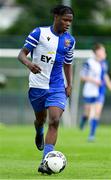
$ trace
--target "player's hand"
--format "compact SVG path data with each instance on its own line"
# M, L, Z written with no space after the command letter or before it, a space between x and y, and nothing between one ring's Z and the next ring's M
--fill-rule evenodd
M65 90L66 90L66 95L68 98L71 94L72 88L72 86L67 86Z
M28 66L29 70L35 74L42 72L41 71L41 69L38 65L31 62L28 64Z
M97 80L93 78L87 77L85 78L87 82L90 82L98 86L99 86L103 83L99 80Z
M99 86L103 83L100 81L94 80L94 83L98 86Z

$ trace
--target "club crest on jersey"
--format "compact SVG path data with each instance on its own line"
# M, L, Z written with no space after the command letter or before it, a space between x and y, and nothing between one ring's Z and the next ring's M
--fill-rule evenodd
M48 42L50 39L50 37L47 37Z
M69 47L70 43L70 41L71 40L67 39L65 41L65 46L68 47Z

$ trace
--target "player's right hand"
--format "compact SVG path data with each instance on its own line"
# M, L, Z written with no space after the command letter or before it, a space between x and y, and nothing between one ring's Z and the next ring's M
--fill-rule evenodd
M28 64L28 66L29 70L33 73L36 74L41 72L41 69L38 65L31 62Z
M94 80L94 81L97 86L101 86L102 82L101 84L101 81L97 80Z

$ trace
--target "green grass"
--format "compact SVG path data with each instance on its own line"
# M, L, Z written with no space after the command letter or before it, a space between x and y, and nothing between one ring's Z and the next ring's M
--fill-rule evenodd
M111 134L110 127L104 126L98 128L96 141L92 143L87 142L88 129L82 132L78 129L70 128L64 128L60 127L59 131L59 135L55 150L58 150L62 152L66 155L68 164L64 171L62 173L49 176L47 175L42 175L37 172L37 168L40 163L42 156L42 152L37 150L34 144L34 138L35 134L34 127L30 126L8 126L0 125L0 179L68 179L111 179Z

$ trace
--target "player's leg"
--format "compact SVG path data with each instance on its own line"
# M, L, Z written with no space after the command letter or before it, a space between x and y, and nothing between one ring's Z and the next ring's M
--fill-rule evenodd
M48 108L49 116L48 129L45 140L45 144L43 158L49 151L53 150L56 143L58 130L59 122L61 116L65 108L66 100L67 99L65 91L61 92L56 92L50 93L48 97L47 98L45 106Z
M49 114L48 130L46 135L44 149L43 157L42 162L39 167L38 170L38 172L45 173L49 174L49 175L53 173L49 170L51 169L48 169L46 163L45 165L44 157L45 157L48 152L49 154L49 152L54 150L54 148L57 138L59 124L59 120L63 112L63 110L57 107L54 107L52 106L48 108Z
M54 150L54 147L56 143L58 131L59 123L60 118L65 108L66 100L67 98L66 97L65 90L64 92L60 92L50 93L48 97L47 98L45 105L45 107L49 108L48 109L49 116L48 127L48 128L45 140L44 150L42 162L39 167L38 170L38 172L47 173L47 174L51 174L50 170L48 170L47 166L45 164L44 158L47 153Z
M34 88L30 88L29 91L29 99L33 108L35 115L35 122L34 122L36 133L35 141L36 145L39 150L43 150L44 146L44 140L43 136L44 134L44 130L43 126L45 122L46 117L46 113L45 102L47 95L47 91L43 89Z
M97 100L97 101L94 106L94 113L91 117L90 120L90 131L89 140L94 140L97 127L98 127L99 122L103 107L104 102L104 98L100 98L100 96Z
M105 104L97 102L96 105L96 114L95 115L98 120L100 120L103 108L103 105Z
M93 104L91 104L90 114L89 117L89 122L90 130L88 139L89 141L93 141L94 139L95 125L96 127L95 118L95 112L96 106L94 102Z
M36 118L34 122L36 133L35 139L35 143L37 147L39 150L43 150L44 148L44 124L46 120L47 112L44 108L44 110L40 112L35 112L35 116Z
M92 132L93 136L95 136L97 128L99 124L99 122L101 115L103 107L103 104L98 102L97 104L96 102L95 109L95 117L92 122Z
M83 107L83 114L80 121L80 128L81 130L84 129L85 126L88 120L90 109L90 104L85 103Z
M44 153L43 157L45 157L46 154L51 151L54 150L54 147L56 143L58 133L59 121L60 118L63 112L63 110L57 107L54 107L52 106L48 108L49 114L48 130L46 136L45 140Z
M80 129L84 129L84 127L89 118L90 110L90 105L92 102L92 97L83 97L84 104L83 109L83 114L80 121L80 126L79 124Z

